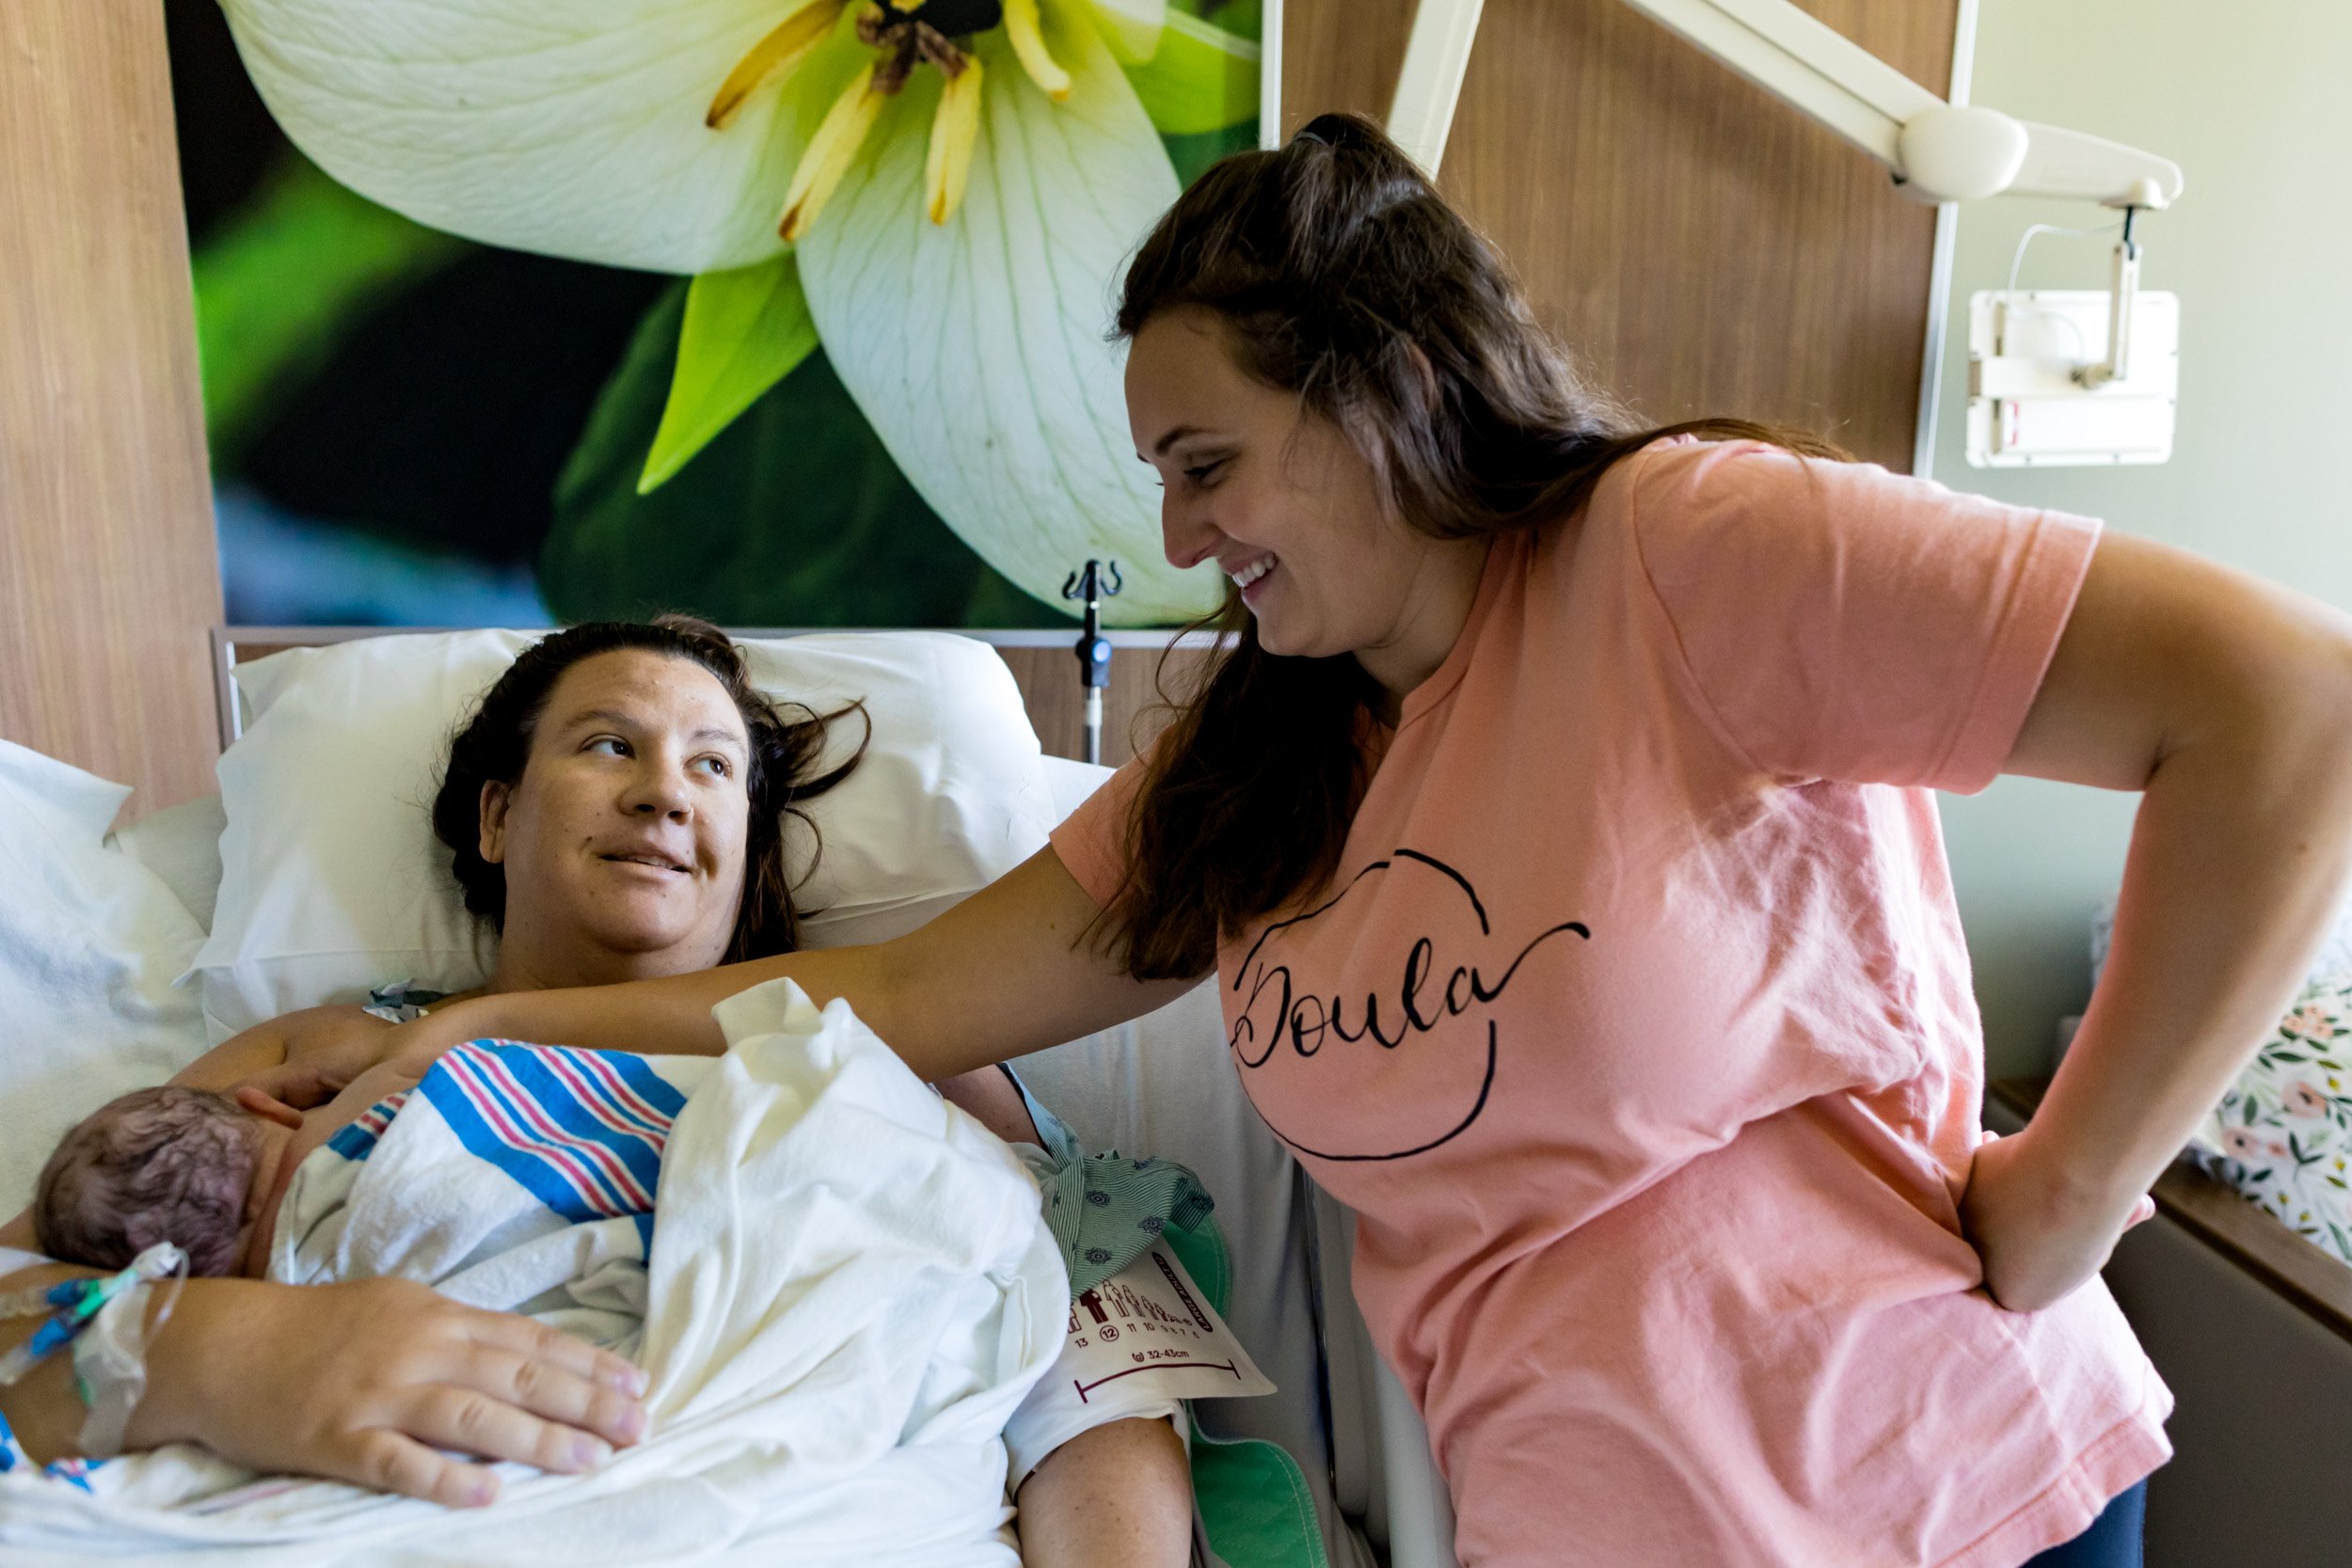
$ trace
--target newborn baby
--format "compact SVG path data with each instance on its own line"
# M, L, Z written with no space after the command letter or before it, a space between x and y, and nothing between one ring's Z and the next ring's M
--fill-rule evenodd
M326 1107L302 1113L247 1085L227 1095L167 1085L111 1101L66 1135L40 1177L32 1217L40 1244L54 1259L117 1269L156 1242L169 1239L189 1254L191 1272L313 1284L385 1276L417 1279L467 1305L524 1313L603 1346L616 1346L642 1328L657 1187L670 1125L715 1058L661 1058L479 1040L450 1050L421 1070L387 1062L359 1076Z
M134 1091L106 1103L67 1133L40 1174L32 1213L40 1245L52 1259L103 1269L124 1268L146 1247L168 1239L188 1254L192 1275L260 1277L266 1273L272 1216L301 1157L367 1107L370 1101L348 1096L308 1115L249 1089L241 1096L168 1085Z

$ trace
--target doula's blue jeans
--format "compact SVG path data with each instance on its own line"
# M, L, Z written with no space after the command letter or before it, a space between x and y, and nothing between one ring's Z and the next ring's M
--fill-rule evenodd
M2141 1568L2146 1486L2144 1480L2112 1500L2083 1534L2034 1557L2026 1568Z

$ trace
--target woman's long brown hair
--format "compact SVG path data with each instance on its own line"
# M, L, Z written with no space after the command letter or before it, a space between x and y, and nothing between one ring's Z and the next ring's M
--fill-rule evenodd
M1160 312L1193 306L1216 314L1237 366L1258 383L1295 395L1303 414L1331 420L1372 467L1383 503L1407 526L1440 539L1501 536L1567 518L1613 463L1671 434L1766 441L1809 456L1847 456L1818 437L1737 420L1701 420L1645 430L1577 373L1565 349L1537 324L1501 258L1383 133L1357 116L1325 115L1281 149L1229 156L1184 192L1143 244L1127 274L1115 335L1128 341ZM1216 625L1222 652L1152 754L1131 815L1126 876L1104 916L1125 968L1137 979L1200 975L1214 966L1218 941L1323 889L1335 872L1365 783L1361 723L1378 690L1353 656L1278 657L1259 646L1253 619L1232 594Z

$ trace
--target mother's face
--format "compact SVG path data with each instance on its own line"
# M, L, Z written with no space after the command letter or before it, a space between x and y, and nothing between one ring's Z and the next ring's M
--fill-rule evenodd
M480 849L485 860L502 867L507 888L500 972L505 984L582 984L697 970L719 962L730 942L743 889L749 806L746 781L750 747L741 716L719 681L693 660L626 648L585 658L561 675L535 727L522 777L514 786L485 783L481 801Z

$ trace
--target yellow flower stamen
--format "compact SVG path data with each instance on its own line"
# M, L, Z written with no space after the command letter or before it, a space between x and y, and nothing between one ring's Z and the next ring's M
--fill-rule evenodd
M1003 21L1006 34L1023 68L1039 87L1058 103L1069 96L1073 78L1051 57L1042 37L1039 0L1003 0Z
M764 37L736 64L716 94L707 113L707 124L712 129L723 129L733 119L750 95L770 79L792 69L829 34L846 8L847 0L809 0Z
M925 179L929 216L935 225L944 225L958 209L963 198L978 132L982 69L978 57L967 55L960 71L945 75L943 94L934 118L928 152Z
M829 110L795 168L778 230L787 243L797 243L805 233L846 174L888 95L875 88L876 66L868 64L853 78Z

